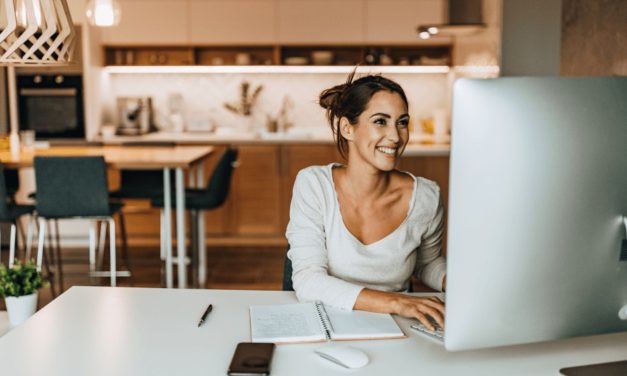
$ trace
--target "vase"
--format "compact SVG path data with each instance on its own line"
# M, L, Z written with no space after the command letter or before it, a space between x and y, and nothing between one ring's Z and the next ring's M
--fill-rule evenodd
M25 321L36 312L38 292L28 295L17 297L4 297L11 326L15 326L19 325Z

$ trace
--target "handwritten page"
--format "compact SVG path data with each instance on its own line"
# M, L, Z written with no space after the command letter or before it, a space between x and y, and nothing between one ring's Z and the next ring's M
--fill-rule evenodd
M251 338L251 342L273 342L277 343L294 342L305 342L322 341L326 340L326 334L323 329L314 303L305 303L301 304L271 305L250 306L251 329L252 331Z

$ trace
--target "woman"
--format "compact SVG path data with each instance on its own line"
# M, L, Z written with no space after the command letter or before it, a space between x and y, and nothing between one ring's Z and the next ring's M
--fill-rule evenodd
M430 329L435 329L429 317L444 328L444 306L438 299L413 297L399 293L408 289L412 273L416 274L424 283L438 290L443 290L445 283L445 261L441 254L441 243L443 228L443 209L440 202L440 192L436 183L395 169L408 141L408 103L403 90L397 83L380 76L366 76L353 81L354 71L346 83L323 91L320 96L320 105L325 108L339 151L347 161L346 165L313 166L300 171L295 181L288 228L286 233L290 246L288 254L293 266L292 280L297 297L301 300L319 300L326 304L348 310L352 309L396 314L417 319Z

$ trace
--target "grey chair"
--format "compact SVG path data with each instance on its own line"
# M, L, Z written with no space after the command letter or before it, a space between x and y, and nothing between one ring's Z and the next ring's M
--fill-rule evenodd
M16 239L19 218L25 215L33 215L35 208L33 205L23 205L15 204L14 201L13 196L17 190L16 186L10 188L10 182L7 182L7 175L4 174L8 172L8 177L17 176L10 173L16 170L6 170L0 165L0 222L10 223L11 227L10 233L9 254L9 259L8 264L10 268L13 265L15 257ZM32 220L29 224L29 233L31 233ZM25 245L28 249L30 246L30 241Z
M230 186L234 169L237 165L238 150L236 148L228 147L221 156L210 178L206 188L200 189L185 189L185 205L187 210L189 210L192 219L191 234L193 247L192 256L199 254L197 249L199 236L204 236L204 229L199 228L199 217L202 211L215 209L223 205L227 198L230 190ZM164 198L162 194L154 197L151 201L152 207L164 208ZM168 230L164 228L163 221L163 209L162 216L161 232ZM173 197L171 201L173 208L176 201ZM192 259L192 264L196 264L196 260ZM162 243L162 254L164 253Z
M110 277L112 286L116 286L116 276L130 276L130 272L117 272L116 267L116 226L113 216L121 210L123 204L110 202L108 189L106 165L103 157L64 157L50 156L48 157L35 157L34 161L36 185L36 208L39 219L39 237L37 259L37 269L41 270L45 237L45 221L74 218L93 219L89 232L89 247L90 275L96 277ZM109 228L110 242L110 271L96 271L96 228L99 221L107 223Z

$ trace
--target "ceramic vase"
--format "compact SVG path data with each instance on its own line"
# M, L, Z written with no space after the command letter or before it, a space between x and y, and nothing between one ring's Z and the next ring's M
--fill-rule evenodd
M17 297L4 297L11 326L15 326L19 325L25 321L36 312L38 292L28 295Z

